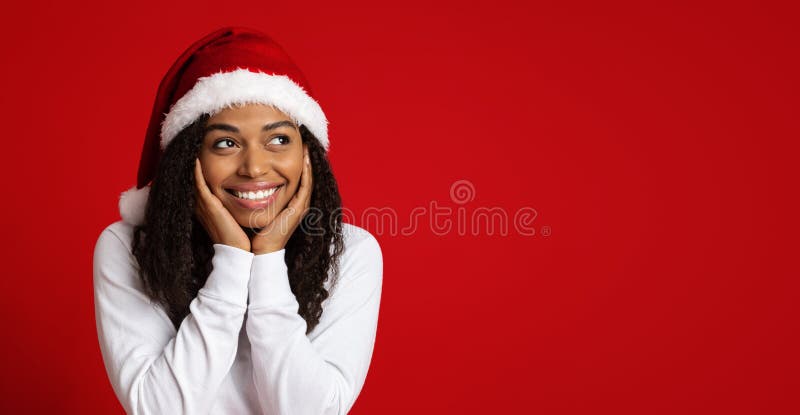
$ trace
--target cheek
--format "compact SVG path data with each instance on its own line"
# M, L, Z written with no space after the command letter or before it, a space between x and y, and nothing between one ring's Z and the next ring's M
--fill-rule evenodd
M204 179L207 185L212 192L217 193L217 191L221 186L225 178L229 176L232 169L235 170L235 167L230 165L218 158L211 156L206 156L201 153L200 157Z
M299 184L301 179L303 164L302 154L300 157L294 155L275 162L275 168L280 171L282 176L289 182L291 188L296 188Z

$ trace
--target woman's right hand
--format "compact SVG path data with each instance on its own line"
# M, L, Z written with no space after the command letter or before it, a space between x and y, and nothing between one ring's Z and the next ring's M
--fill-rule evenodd
M238 248L247 251L251 250L250 240L244 231L218 198L211 192L206 183L203 174L199 158L197 158L195 165L195 176L196 192L195 213L209 235L213 243L218 243Z

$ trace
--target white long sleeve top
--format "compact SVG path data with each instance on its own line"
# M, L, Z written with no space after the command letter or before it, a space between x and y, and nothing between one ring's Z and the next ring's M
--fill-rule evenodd
M331 295L322 303L323 311L318 325L306 336L306 322L298 313L299 305L290 288L283 250L260 255L222 244L214 244L213 268L204 286L190 305L190 313L176 330L164 310L146 296L131 249L133 226L119 220L102 231L95 246L93 272L96 322L100 346L107 373L116 395L128 414L283 414L344 415L351 409L364 384L374 347L382 285L382 253L376 239L364 229L344 223L344 251L340 260L339 281L330 293L331 274L325 284Z

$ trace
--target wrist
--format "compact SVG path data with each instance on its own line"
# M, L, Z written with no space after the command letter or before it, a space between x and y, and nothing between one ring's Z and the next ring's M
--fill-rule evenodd
M241 246L241 244L222 242L216 242L212 244L215 245L219 245L224 246L230 248L234 248L241 251L247 252L248 254L252 254L250 246Z
M247 245L241 243L231 242L222 242L219 244L221 244L236 248L246 251L250 252L251 251L251 247L248 243Z
M276 246L267 246L255 248L253 248L252 253L256 255L261 255L268 254L280 251L284 249L284 247L275 245Z

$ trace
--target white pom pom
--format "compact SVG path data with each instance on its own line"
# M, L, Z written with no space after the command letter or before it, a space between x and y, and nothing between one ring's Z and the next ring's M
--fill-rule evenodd
M146 186L141 189L137 189L135 186L121 193L119 203L119 210L123 221L132 225L139 225L144 223L145 215L145 209L149 194L150 186Z

